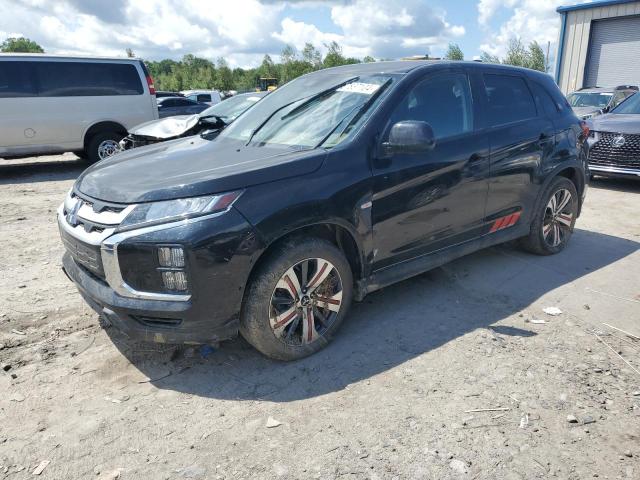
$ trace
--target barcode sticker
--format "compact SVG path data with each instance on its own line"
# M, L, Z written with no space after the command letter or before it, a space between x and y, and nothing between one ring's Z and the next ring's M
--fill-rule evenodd
M377 91L381 86L377 84L364 83L360 82L353 82L337 89L337 91L342 92L347 92L371 95Z

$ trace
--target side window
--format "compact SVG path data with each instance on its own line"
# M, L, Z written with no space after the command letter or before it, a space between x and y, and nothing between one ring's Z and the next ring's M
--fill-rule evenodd
M173 100L175 102L174 106L184 107L185 106L191 106L195 104L194 100L178 98Z
M618 105L627 97L626 92L624 92L620 91L615 94L611 103L610 106L611 109L615 108Z
M542 105L543 108L546 115L551 116L556 116L559 111L558 107L555 102L543 86L534 81L531 84L534 96L537 102Z
M0 98L25 97L30 97L38 95L37 94L32 73L28 62L10 61L0 62Z
M162 102L161 103L162 106L166 108L169 107L173 107L177 106L177 103L175 99L167 99Z
M77 62L33 62L35 67L40 86L40 96L52 97L71 96L104 96L127 95L138 95L143 93L143 88L138 70L131 64L121 64Z
M534 100L523 78L516 76L493 74L485 74L484 79L485 89L488 101L488 120L490 126L494 126L512 123L536 117L537 112Z
M211 95L205 94L200 94L198 95L197 96L197 101L200 102L211 102Z
M197 95L193 94L192 95L188 95L186 98L193 101L196 101L197 97Z
M449 137L473 131L473 112L471 91L467 75L455 73L434 75L417 84L398 105L391 116L390 126L398 122L406 120L424 121L430 124L437 139Z

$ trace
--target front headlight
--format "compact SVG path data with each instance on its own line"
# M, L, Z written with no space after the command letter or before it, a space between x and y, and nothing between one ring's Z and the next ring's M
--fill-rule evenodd
M196 197L157 202L146 203L137 205L125 218L118 227L118 231L125 231L133 229L176 221L222 211L227 210L240 195L242 191L235 191L226 193L201 197Z

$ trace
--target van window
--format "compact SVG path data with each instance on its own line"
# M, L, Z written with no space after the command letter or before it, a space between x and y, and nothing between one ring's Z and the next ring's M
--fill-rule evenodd
M534 100L523 78L515 76L492 74L485 74L484 79L485 89L488 100L488 121L490 126L502 125L537 117L537 112Z
M207 94L198 94L197 97L197 102L211 102L211 95Z
M24 62L11 61L0 62L0 98L25 97L36 96L37 94L33 77L28 64Z
M144 92L138 71L133 64L74 62L45 62L31 62L34 66L40 87L39 92L40 96L49 97L74 96L103 96L126 95L139 95Z
M449 74L447 73L433 76L417 84L397 106L391 117L390 125L406 120L424 121L430 124L437 139L459 135L473 130L473 113L471 91L467 75L455 73Z

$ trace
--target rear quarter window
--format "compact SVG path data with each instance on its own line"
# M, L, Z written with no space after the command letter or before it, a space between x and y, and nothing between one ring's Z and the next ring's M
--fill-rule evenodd
M33 62L35 73L39 83L39 95L46 97L83 96L102 96L141 95L144 91L138 70L131 64L76 62Z
M536 117L537 113L536 106L532 95L526 83L522 77L518 76L495 74L484 74L484 83L488 106L487 118L490 126L497 126L516 122Z
M211 95L207 94L200 94L198 95L197 96L197 101L200 102L211 102Z
M544 111L547 116L557 116L560 110L556 102L542 85L532 80L531 85L534 96L539 105L541 105Z
M15 61L5 61L0 63L0 98L32 97L37 95L34 79L29 64L25 62Z

